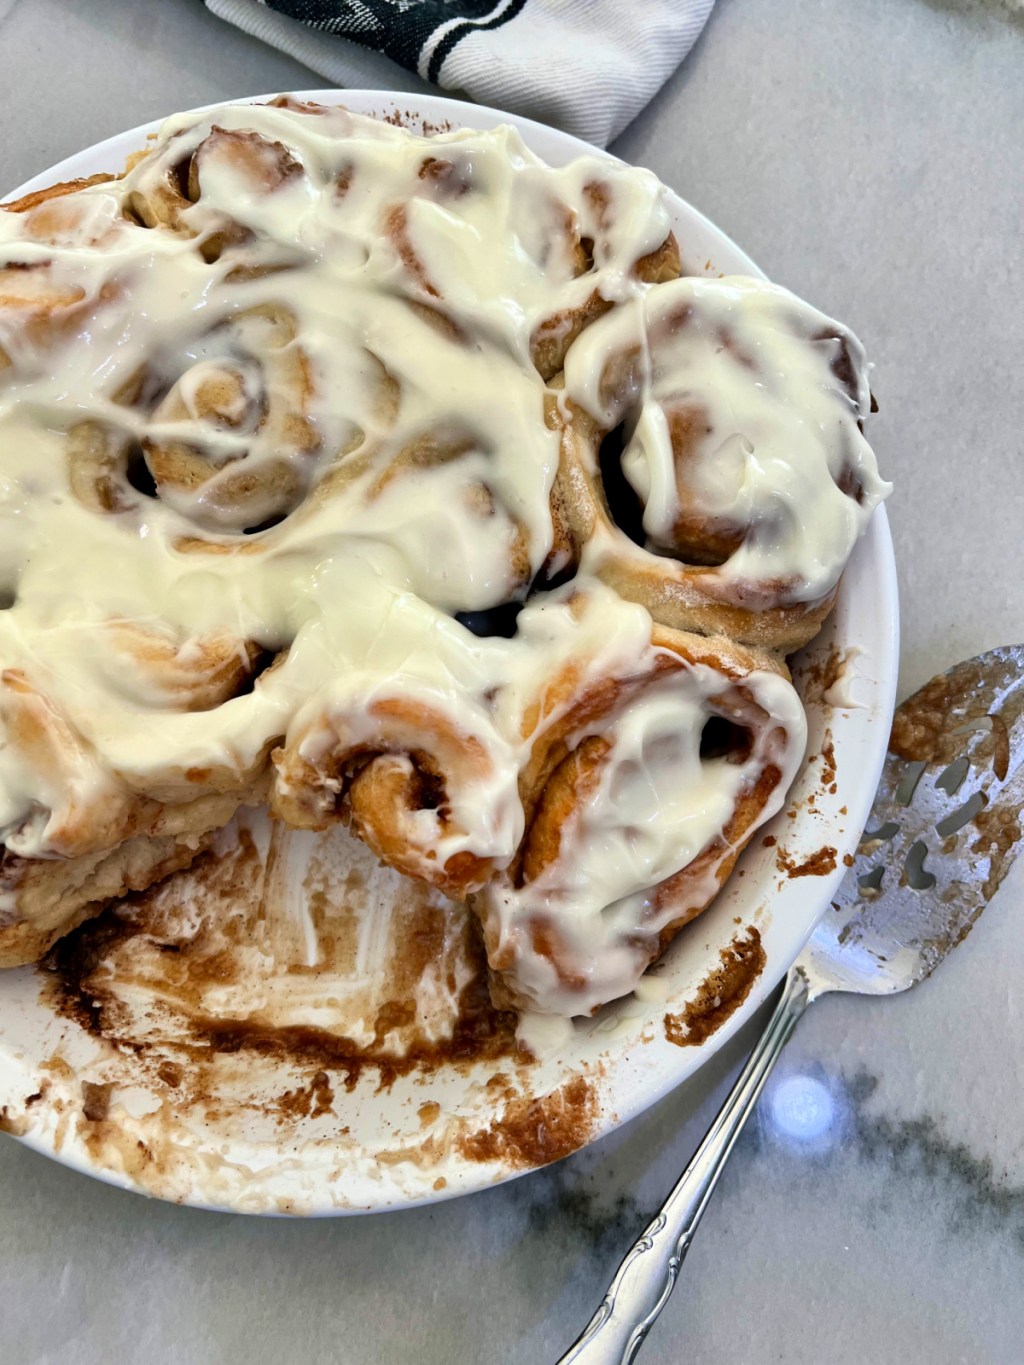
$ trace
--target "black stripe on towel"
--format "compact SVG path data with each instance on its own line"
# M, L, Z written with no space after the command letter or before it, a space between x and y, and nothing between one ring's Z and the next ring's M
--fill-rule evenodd
M314 29L342 37L385 55L411 71L418 72L421 53L433 34L453 21L458 21L440 41L431 56L428 75L434 82L445 58L462 38L475 29L495 29L508 22L524 8L527 0L514 0L503 9L493 0L265 0L269 7Z
M483 22L465 22L451 29L438 44L431 56L427 73L427 79L436 84L445 59L459 41L473 31L493 30L502 26L518 15L525 6L528 0L513 0L507 7Z

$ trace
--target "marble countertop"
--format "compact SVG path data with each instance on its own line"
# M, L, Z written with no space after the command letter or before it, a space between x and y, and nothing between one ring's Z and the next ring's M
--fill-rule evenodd
M613 149L657 173L738 240L769 274L855 326L874 357L881 410L872 438L897 487L890 509L901 580L903 623L901 696L960 658L1024 638L1023 258L1019 199L1024 168L1024 16L1015 0L795 0L720 0L693 55ZM915 992L883 1002L829 998L801 1023L721 1183L671 1301L640 1357L648 1365L716 1357L735 1362L912 1362L1010 1365L1024 1359L1024 965L1019 926L1024 870L1019 864L955 958ZM8 1365L62 1365L325 1362L439 1365L482 1360L538 1365L554 1360L588 1318L621 1254L666 1192L711 1119L753 1036L749 1027L691 1082L623 1130L558 1166L466 1200L387 1216L302 1223L270 1222L162 1206L82 1178L4 1138L0 1142L0 1354ZM304 68L221 24L192 0L133 5L132 0L0 0L2 181L10 187L81 147L154 116L225 97L322 84ZM794 1094L820 1118L795 1137L786 1121Z

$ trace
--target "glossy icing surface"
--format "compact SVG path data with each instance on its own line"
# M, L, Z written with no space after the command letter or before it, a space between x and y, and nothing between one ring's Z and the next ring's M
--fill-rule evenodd
M420 745L445 775L444 819L429 803L411 813L405 841L442 867L467 854L500 871L513 859L525 829L520 782L538 733L537 702L551 678L571 666L577 688L643 673L657 654L648 613L602 586L584 558L571 584L530 598L510 639L475 636L457 616L523 600L558 550L550 503L565 397L542 377L541 344L566 347L566 395L613 426L633 411L622 469L646 505L644 529L661 550L682 496L665 430L669 400L698 386L718 439L700 453L692 483L700 510L760 527L719 571L784 580L789 600L816 599L831 587L884 487L856 425L868 405L864 355L851 335L777 288L746 280L644 283L636 267L667 240L668 214L655 177L596 157L549 169L508 129L425 138L341 111L224 105L212 115L169 120L150 152L125 176L0 218L0 606L1 721L0 830L8 851L27 857L73 856L101 835L86 816L139 797L182 802L200 785L231 791L249 784L280 748L274 804L311 822L331 815L334 754L390 753L399 768ZM530 887L530 904L608 937L610 967L594 998L627 991L643 964L614 958L650 888L697 856L768 759L758 745L738 763L701 759L700 737L720 681L692 667L637 697L614 725L612 758L580 819L569 879ZM783 780L762 818L774 811L803 751L803 716L789 684L770 667L747 674L747 689L774 723L769 750ZM601 397L601 377L623 344L646 355L627 401ZM692 294L712 321L651 342L650 331ZM852 459L863 497L848 497L836 484ZM839 336L850 366L852 393L834 377ZM538 1004L559 1011L565 1000L538 987ZM745 346L757 351L757 367L736 362ZM820 318L832 342L807 337ZM275 663L252 681L258 655Z
M677 528L681 518L697 519L720 534L731 551L715 572L723 583L745 588L748 600L760 584L772 584L774 601L789 603L821 599L836 585L854 542L890 486L879 478L874 456L861 430L871 404L865 351L854 334L779 286L741 276L719 279L685 278L663 284L598 320L572 347L566 361L566 392L606 428L628 423L621 467L643 506L643 527L651 550L669 555L678 547Z

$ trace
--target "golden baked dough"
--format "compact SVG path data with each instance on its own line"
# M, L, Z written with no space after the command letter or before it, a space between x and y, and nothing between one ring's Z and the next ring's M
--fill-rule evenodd
M564 380L562 463L552 502L582 561L623 596L641 603L666 624L791 652L813 638L831 607L848 552L835 536L835 524L855 526L884 489L862 429L871 401L862 346L850 331L783 290L753 279L678 279L596 324L571 354Z

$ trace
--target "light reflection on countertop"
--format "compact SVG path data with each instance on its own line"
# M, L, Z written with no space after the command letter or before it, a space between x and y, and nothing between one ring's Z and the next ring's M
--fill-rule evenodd
M769 1079L758 1106L757 1117L764 1138L795 1154L820 1156L828 1152L844 1138L848 1108L838 1082L829 1083L810 1074L798 1072Z

